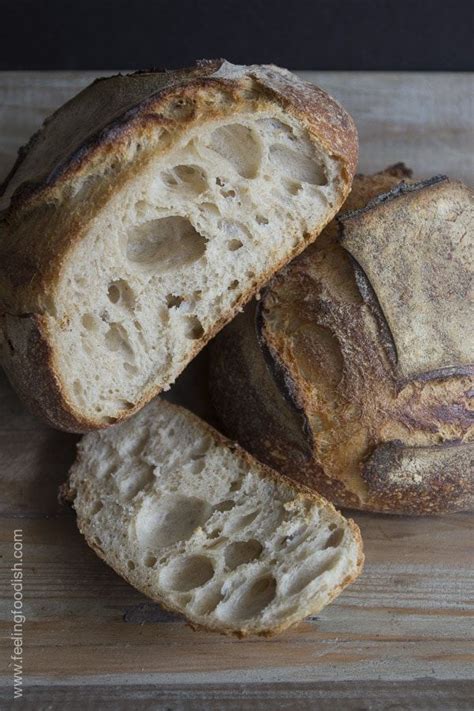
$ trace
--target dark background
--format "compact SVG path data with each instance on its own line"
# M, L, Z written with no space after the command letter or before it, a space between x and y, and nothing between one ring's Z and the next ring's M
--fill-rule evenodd
M156 0L35 0L0 0L0 69L99 69L169 67L186 65L201 57L225 57L234 62L273 62L296 69L450 70L472 70L474 63L474 2L457 0L253 0L228 1Z

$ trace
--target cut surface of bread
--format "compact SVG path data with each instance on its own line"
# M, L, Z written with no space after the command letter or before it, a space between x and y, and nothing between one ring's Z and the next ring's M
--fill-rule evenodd
M108 430L87 434L79 445L78 459L72 469L67 488L77 514L78 525L90 546L113 568L139 590L170 609L184 614L191 624L242 637L251 634L268 635L279 632L321 609L360 573L363 561L360 533L354 523L343 518L326 500L274 473L188 411L157 398L133 418Z
M0 280L3 333L2 361L13 383L34 408L55 426L78 431L104 427L130 415L160 390L169 386L189 361L273 273L311 242L338 210L350 188L358 150L354 124L341 107L321 90L276 67L238 67L220 61L177 72L136 74L97 81L54 114L25 149L4 188Z
M335 220L316 242L275 277L264 292L261 300L241 314L219 335L212 350L210 389L226 433L265 463L315 489L340 506L398 514L426 514L465 510L474 507L474 430L472 416L473 375L469 291L472 287L472 191L458 182L440 178L415 185L401 165L372 176L357 176L346 205L352 212L340 216L345 230L340 244Z

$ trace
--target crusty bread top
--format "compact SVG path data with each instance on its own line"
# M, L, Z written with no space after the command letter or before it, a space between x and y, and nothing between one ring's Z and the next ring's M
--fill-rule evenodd
M87 431L125 419L173 382L189 361L271 276L312 241L338 210L350 189L357 153L357 138L353 121L337 103L319 89L276 67L236 67L220 60L177 72L147 72L96 81L52 116L23 152L4 187L0 248L0 358L9 378L29 406L54 426L73 431Z
M74 502L80 528L92 549L132 584L168 608L183 613L192 624L241 637L250 634L270 635L281 631L322 608L361 572L363 557L358 527L343 518L327 501L275 474L186 410L157 398L132 419L108 431L87 435L79 445L79 455L71 474L65 496Z
M444 376L474 373L474 322L472 309L474 274L474 192L462 183L438 176L427 181L415 184L401 184L389 193L379 195L363 209L341 215L342 232L341 243L357 263L355 274L359 289L373 310L380 309L379 318L386 325L387 347L400 385L411 380L428 379Z
M275 103L302 122L322 150L341 162L344 194L349 190L357 162L358 148L356 128L350 116L334 99L314 85L299 79L286 70L270 65L235 66L223 60L200 61L193 68L166 72L140 72L97 80L53 114L20 152L16 163L0 190L0 208L3 212L2 239L0 243L0 300L4 300L6 310L18 313L28 311L35 294L54 278L67 250L83 230L99 205L104 202L131 173L141 169L160 141L165 144L167 135L178 127L183 130L200 119L195 109L195 98L205 96L208 116L223 117L250 100ZM33 230L38 236L31 240Z
M260 458L281 471L315 488L337 504L378 511L421 514L469 509L474 501L472 458L474 433L470 408L473 382L463 361L446 362L445 376L453 375L452 365L457 366L457 376L426 379L426 367L419 378L404 383L394 362L380 311L388 296L396 300L397 288L409 294L413 279L404 279L400 265L404 255L396 263L397 282L388 280L374 293L363 270L338 242L338 227L335 220L300 257L276 276L257 305L254 322L251 313L240 317L221 335L214 351L211 385L216 403L229 433ZM346 206L351 210L348 222L362 214L360 237L362 267L380 256L362 249L378 232L365 230L367 217L377 204L383 213L408 194L395 187L402 179L411 182L403 166L397 166L374 176L357 176ZM438 205L443 214L459 214L458 226L449 221L443 233L454 261L461 230L456 232L469 214L458 207L466 198L466 188L442 180L408 193L425 204ZM467 286L468 261L464 262L463 273L450 276L450 284L440 284L439 290L453 289L456 294ZM456 325L446 324L446 316L435 328L443 340L443 328L462 334L462 319ZM409 239L392 224L386 239L393 246L399 237ZM413 220L424 211L415 209L410 222L402 223L400 230L410 229L413 238ZM426 192L442 190L456 198L446 205L443 198ZM424 255L427 263L438 255L426 255L429 230L417 265ZM233 406L239 392L244 394L245 406ZM380 264L380 270L390 271L390 264ZM266 368L256 364L265 357ZM455 321L459 310L454 309L451 318ZM375 204L369 201L384 193ZM423 217L419 228L426 229Z
M64 185L65 180L94 171L98 160L127 159L128 142L134 133L151 124L172 125L176 120L193 119L192 94L202 87L212 89L213 85L224 84L234 91L236 101L243 100L239 90L264 92L310 126L326 150L343 160L350 175L354 173L357 162L357 133L351 117L335 100L315 85L298 78L287 70L271 65L234 65L222 59L198 61L194 67L167 71L140 71L130 74L99 78L46 119L42 127L19 152L18 159L0 189L0 209L5 209L12 198L14 211L24 206L35 196L59 198L57 190ZM170 105L168 98L180 94L178 102ZM223 107L215 106L217 112Z

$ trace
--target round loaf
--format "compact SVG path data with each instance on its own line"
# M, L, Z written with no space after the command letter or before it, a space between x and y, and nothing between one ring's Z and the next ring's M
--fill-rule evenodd
M472 329L468 297L472 282L472 192L461 184L441 177L416 185L400 164L372 177L357 176L345 206L351 211L329 225L318 240L274 278L258 302L254 302L218 336L212 350L210 381L214 404L227 432L257 457L287 475L319 491L338 505L370 511L404 514L426 514L470 509L473 504L473 431L470 403L473 394Z
M274 273L313 240L336 213L349 192L357 160L357 133L352 119L338 103L318 88L275 66L237 66L220 60L200 62L193 68L167 72L142 72L97 80L53 114L23 150L0 192L0 361L16 389L32 409L54 426L75 432L103 428L127 418L172 382L206 343Z

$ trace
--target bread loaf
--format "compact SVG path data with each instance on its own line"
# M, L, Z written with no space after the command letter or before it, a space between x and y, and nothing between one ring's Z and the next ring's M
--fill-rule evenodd
M157 398L133 418L106 431L91 433L83 438L64 494L74 504L80 529L95 552L139 590L170 609L184 614L191 624L242 637L250 634L271 635L319 611L359 574L363 561L359 530L353 522L345 520L328 502L271 471L189 412Z
M1 192L0 286L1 360L12 382L28 404L54 426L77 432L108 426L131 415L159 391L169 386L190 360L272 274L312 241L338 210L350 188L357 157L357 139L354 124L346 112L323 91L274 66L235 66L221 60L198 63L194 68L169 72L143 72L98 80L52 115L22 151Z
M340 222L343 232L338 240L338 227L334 221L313 245L274 278L262 296L220 334L213 347L210 385L217 410L227 432L261 460L322 493L338 505L380 512L422 514L463 510L474 506L473 466L474 436L472 413L473 376L472 249L474 215L471 189L443 177L414 185L403 166L396 166L371 177L357 176Z

